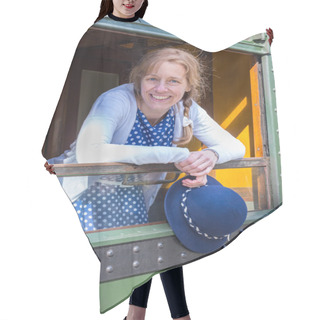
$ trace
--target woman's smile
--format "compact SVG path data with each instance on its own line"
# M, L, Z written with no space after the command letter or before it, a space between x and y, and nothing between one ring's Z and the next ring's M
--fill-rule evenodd
M123 7L124 5L127 9L131 9L135 7L134 6L133 4L123 4Z
M170 98L170 96L162 96L151 94L149 95L153 98L151 99L158 100L166 100Z

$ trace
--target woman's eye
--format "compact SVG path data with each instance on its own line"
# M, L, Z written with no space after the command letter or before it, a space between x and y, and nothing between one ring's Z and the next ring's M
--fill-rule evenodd
M173 79L168 82L175 84L180 82L176 81L178 80Z

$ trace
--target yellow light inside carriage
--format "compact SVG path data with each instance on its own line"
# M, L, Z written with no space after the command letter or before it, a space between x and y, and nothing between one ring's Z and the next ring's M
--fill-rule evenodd
M226 118L221 124L221 127L225 129L227 129L232 122L236 119L245 108L246 107L248 102L247 101L247 97L245 97L234 109Z

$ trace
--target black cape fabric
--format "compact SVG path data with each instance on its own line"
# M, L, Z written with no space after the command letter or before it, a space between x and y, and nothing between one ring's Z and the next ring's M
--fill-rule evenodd
M102 313L114 307L129 296L132 290L148 280L155 274L167 269L194 261L208 255L188 249L176 238L166 219L164 212L164 201L167 190L176 179L184 176L171 164L152 163L140 165L133 163L116 163L102 159L97 163L79 163L77 156L77 137L96 99L104 92L128 83L130 71L147 52L167 47L186 50L201 60L205 67L206 90L204 96L197 102L215 122L237 139L246 147L244 158L218 163L210 175L224 186L233 190L244 199L248 211L246 221L223 241L219 247L209 254L216 252L230 243L247 227L274 211L282 203L281 190L279 147L277 127L275 92L270 49L267 34L258 34L222 51L212 53L201 50L166 32L152 26L141 19L131 22L118 21L105 17L90 27L79 42L58 104L43 147L43 156L54 165L59 181L73 205L93 249L101 263L100 286L100 309ZM147 221L139 220L139 224L105 227L85 227L86 214L91 214L92 221L101 219L103 209L112 206L108 197L90 195L90 200L83 203L83 194L87 195L89 190L101 190L101 183L105 191L119 192L120 188L140 188L151 200L146 207ZM195 137L187 146L190 151L202 150L207 147ZM166 183L162 183L167 171Z

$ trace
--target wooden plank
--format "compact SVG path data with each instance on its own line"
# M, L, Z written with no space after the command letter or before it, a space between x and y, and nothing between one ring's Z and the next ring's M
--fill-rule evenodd
M171 172L179 173L180 171L175 167L173 163L167 164L152 164L138 165L123 163L85 163L83 164L55 164L54 169L58 177L69 176L82 176L105 175L128 174ZM245 158L238 160L234 160L221 164L217 164L214 169L246 168L257 167L266 167L268 164L268 158Z

